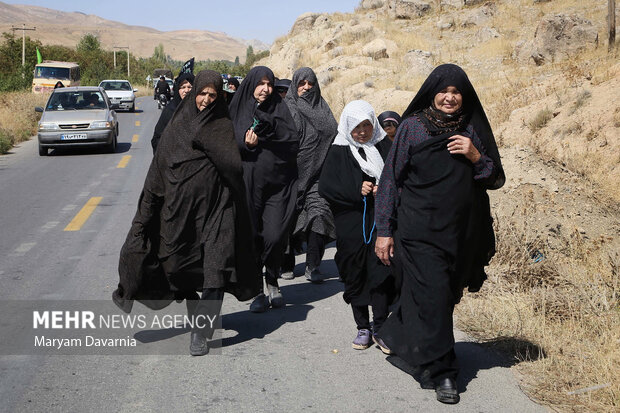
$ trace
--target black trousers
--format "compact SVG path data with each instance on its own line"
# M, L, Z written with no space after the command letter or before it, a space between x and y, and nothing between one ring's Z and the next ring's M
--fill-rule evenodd
M389 295L387 289L387 283L383 283L376 288L370 291L370 298L373 315L373 331L374 333L378 332L387 318L389 313ZM367 305L357 306L352 304L353 315L358 329L370 329L369 309Z
M311 270L313 270L319 267L321 263L324 254L326 241L326 237L324 235L317 233L313 231L309 231L307 241L306 263L306 267Z
M456 380L459 371L459 367L454 349L453 347L449 352L429 363L424 364L420 366L422 370L422 374L430 379L434 384L438 384L439 381L445 378L451 378Z
M313 231L309 231L307 238L306 263L306 267L313 270L319 267L321 263L324 254L327 237ZM292 272L295 266L295 252L292 239L290 239L289 244L283 258L282 265L282 272L290 271Z
M215 320L211 325L211 320L221 316L220 314L223 301L224 292L223 288L208 288L203 290L201 298L195 303L195 307L193 314L195 323L192 329L192 332L198 332L204 337L208 339L212 339L215 329ZM192 304L189 299L187 303L189 309Z

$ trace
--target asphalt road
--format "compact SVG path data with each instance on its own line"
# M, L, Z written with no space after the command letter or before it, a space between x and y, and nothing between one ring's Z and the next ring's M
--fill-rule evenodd
M256 315L248 311L249 302L241 303L226 294L223 309L223 343L220 353L197 358L188 355L189 332L174 337L182 343L177 355L83 355L0 355L0 412L82 412L93 411L144 412L194 411L225 412L308 411L313 412L457 412L546 412L522 394L510 369L511 362L469 340L463 333L457 331L456 351L462 368L458 383L462 401L454 407L436 402L434 391L424 390L409 376L392 366L376 347L361 352L350 348L356 331L349 306L345 305L333 258L336 248L330 247L321 268L327 279L322 285L309 284L303 277L281 283L287 307ZM0 300L108 300L117 283L118 254L129 227L152 155L150 139L160 112L151 97L140 98L137 113L119 113L120 131L118 151L111 155L94 150L54 151L47 157L38 157L36 139L24 143L0 159ZM304 256L298 256L296 271L302 273ZM66 229L70 223L75 224L73 232ZM163 336L159 344L173 338Z

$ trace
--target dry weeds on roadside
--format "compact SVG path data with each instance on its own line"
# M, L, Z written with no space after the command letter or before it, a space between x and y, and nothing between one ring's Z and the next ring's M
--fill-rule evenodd
M466 295L457 309L458 325L482 341L498 345L512 356L519 369L524 375L523 383L530 396L561 411L584 411L611 412L619 409L620 381L620 259L615 241L605 237L589 240L567 219L562 226L569 229L555 233L539 231L528 225L537 204L526 192L520 204L502 220L496 219L497 245L498 252L489 269L489 279L479 293Z
M38 120L41 116L33 110L37 106L44 106L49 95L35 94L29 92L12 92L0 94L0 154L8 152L14 145L27 140L36 133Z

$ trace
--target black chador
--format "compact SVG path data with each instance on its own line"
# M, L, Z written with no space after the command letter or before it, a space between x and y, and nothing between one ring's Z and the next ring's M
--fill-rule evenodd
M229 108L234 127L235 136L243 164L243 172L247 193L247 198L258 250L261 256L261 263L266 267L266 279L272 306L278 306L283 304L278 288L277 279L288 232L294 216L297 189L296 184L297 172L296 159L299 143L296 127L289 110L278 94L272 93L261 103L254 94L261 83L268 82L271 92L273 92L274 74L268 67L260 66L251 69L234 95ZM250 129L258 136L258 144L250 147L246 143L246 135ZM260 305L256 310L264 311L264 306ZM264 296L258 298L264 303Z
M485 278L484 267L495 252L494 238L487 189L501 188L505 179L497 146L483 108L465 72L456 65L446 64L435 69L424 83L403 116L404 120L397 132L381 178L382 185L378 190L376 216L378 235L395 241L394 251L402 268L402 284L399 305L392 313L378 334L406 366L417 368L423 387L435 388L438 400L447 403L457 403L459 398L455 382L458 371L454 349L453 311L465 287L477 292ZM451 152L449 145L457 139L468 141L476 149L465 154ZM452 112L437 106L447 94L453 97L450 102L461 107Z
M130 312L135 299L153 308L161 308L176 298L197 298L195 292L216 289L232 293L240 300L247 300L256 295L260 287L258 261L252 247L249 215L247 210L241 160L234 140L232 123L229 118L219 74L212 71L203 71L197 76L191 93L181 103L163 134L147 175L138 203L138 208L120 255L119 268L120 282L112 297L116 304L126 312ZM197 107L196 96L200 89L212 85L218 92L217 99L200 112Z
M370 182L380 187L379 179L385 159L392 144L380 126L371 105L364 101L352 101L343 110L338 128L338 134L329 150L321 174L319 184L319 194L328 201L335 220L337 251L335 258L339 273L345 285L344 298L345 302L351 305L358 332L358 339L362 335L369 339L371 330L368 307L372 305L373 315L373 330L378 331L388 314L388 306L393 296L393 279L390 268L381 263L374 251L376 235L374 228L374 212L375 202L372 192L365 196L361 193L363 182ZM369 122L373 126L371 135L363 143L354 139L351 134L354 129L364 122ZM366 348L371 343L367 340L361 343L354 341L353 346L358 349Z

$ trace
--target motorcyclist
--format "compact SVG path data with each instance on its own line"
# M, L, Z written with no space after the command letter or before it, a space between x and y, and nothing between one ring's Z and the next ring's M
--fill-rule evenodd
M162 94L166 95L167 100L170 100L171 96L171 92L168 84L166 81L164 76L162 75L156 85L155 90L155 97L157 98Z

